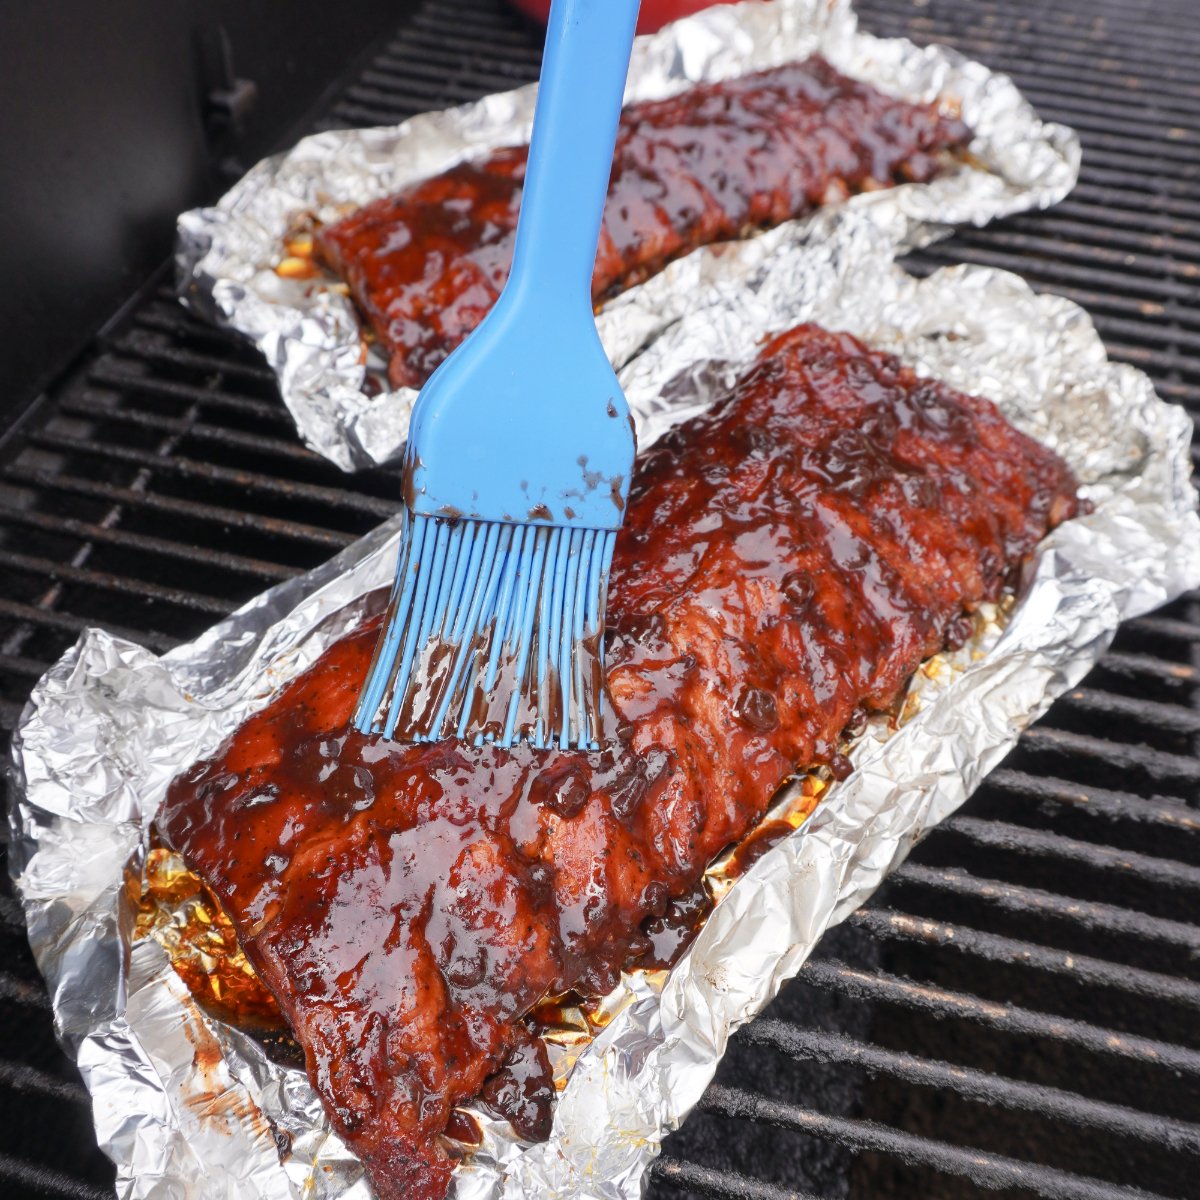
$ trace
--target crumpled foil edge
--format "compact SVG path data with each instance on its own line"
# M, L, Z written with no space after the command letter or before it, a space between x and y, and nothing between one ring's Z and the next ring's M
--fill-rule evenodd
M525 1146L501 1122L483 1121L484 1144L455 1175L459 1200L545 1196L634 1200L666 1132L678 1126L708 1083L731 1031L754 1015L798 969L825 928L852 912L927 829L956 808L1054 697L1079 680L1108 644L1118 624L1200 583L1200 526L1190 476L1191 421L1181 409L1161 402L1141 372L1109 362L1087 315L1065 299L1036 295L1016 276L977 267L950 268L916 281L894 265L888 233L862 214L844 214L775 234L770 253L737 284L718 279L693 293L689 310L621 373L645 442L713 400L753 355L763 335L808 320L848 330L957 386L994 397L1014 423L1059 450L1074 467L1096 509L1054 531L1034 556L1027 590L1004 628L932 676L917 674L917 712L889 739L864 738L852 753L855 774L833 787L804 827L760 858L721 901L680 963L666 976L628 974L607 1006L617 1015L577 1059L559 1101L549 1142ZM392 574L397 526L393 520L311 573L271 589L197 640L162 656L92 630L38 683L17 731L10 862L63 1041L76 1055L92 1097L100 1142L117 1163L120 1197L369 1197L359 1164L333 1134L305 1074L270 1064L254 1041L201 1014L153 941L133 942L121 871L141 850L151 818L176 772L205 754L379 603Z
M388 462L402 451L415 390L388 390L383 355L364 350L358 316L342 285L330 278L286 279L277 274L286 234L303 213L334 221L348 209L389 194L465 159L528 139L536 88L529 86L440 112L422 114L394 127L322 132L257 165L214 206L186 212L179 218L176 256L180 296L197 312L248 337L264 353L304 442L346 471ZM861 33L849 0L754 0L705 10L636 41L627 100L663 97L697 82L734 76L820 53L844 73L913 100L943 100L956 105L974 132L972 162L926 184L910 184L857 196L831 208L870 213L898 247L913 248L945 235L960 223L981 225L1000 216L1050 205L1065 196L1078 180L1079 138L1064 126L1041 121L1010 79L947 49ZM624 365L688 300L668 279L657 277L640 286L639 323L602 311L598 326L614 366ZM687 268L733 279L763 251L755 238L693 251Z

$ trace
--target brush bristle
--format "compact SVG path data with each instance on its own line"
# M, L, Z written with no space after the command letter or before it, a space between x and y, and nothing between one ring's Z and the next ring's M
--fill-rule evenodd
M603 615L615 534L611 531L466 520L452 521L408 514L402 533L397 571L387 617L354 718L357 730L403 741L426 741L454 737L478 744L597 747L604 739Z

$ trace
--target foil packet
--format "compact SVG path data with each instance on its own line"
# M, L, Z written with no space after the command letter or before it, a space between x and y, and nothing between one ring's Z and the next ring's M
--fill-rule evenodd
M395 127L323 132L256 166L213 207L189 211L179 218L176 256L180 296L192 309L254 341L276 375L283 399L307 445L347 471L384 463L398 456L405 442L414 389L388 390L385 356L363 340L360 320L343 282L300 262L302 278L289 277L288 233L309 218L331 223L355 208L499 147L528 141L536 88L529 86L450 110L419 115ZM982 225L998 217L1055 203L1071 190L1078 176L1080 150L1077 136L1064 126L1042 122L1011 80L942 46L918 47L905 39L883 39L862 33L848 0L748 0L703 11L636 42L626 101L662 98L698 82L724 79L820 54L845 74L912 101L940 101L957 110L974 132L969 161L926 184L910 184L855 196L833 207L868 212L899 248L923 245L961 224ZM659 277L634 290L644 296L637 325L603 310L598 322L605 347L618 369L672 317L675 306L657 307L653 300L686 298ZM694 250L690 266L735 279L764 252L755 238Z
M628 973L604 1005L607 1022L598 1036L551 1048L561 1087L549 1141L525 1145L504 1122L477 1113L483 1143L455 1172L459 1200L530 1200L541 1197L635 1200L665 1134L678 1126L708 1084L731 1033L763 1007L807 957L824 930L860 905L924 832L956 809L1055 697L1080 680L1110 642L1118 623L1200 584L1200 527L1189 467L1190 419L1157 398L1148 379L1132 367L1110 363L1086 312L1064 299L1035 293L1015 275L976 267L947 268L919 281L895 265L889 235L863 215L845 214L770 235L769 254L738 283L712 281L692 292L688 312L621 372L645 444L721 394L768 334L807 320L849 331L961 389L993 397L1014 423L1065 456L1095 509L1055 530L1038 549L1019 602L955 654L937 657L915 675L900 723L874 722L853 747L851 776L830 786L808 821L731 882L689 949L671 971ZM172 777L218 744L334 642L383 605L394 567L398 523L391 520L323 566L266 592L195 641L161 656L100 631L89 630L37 686L16 732L10 864L60 1033L90 1089L100 1144L117 1161L119 1197L364 1200L370 1195L360 1164L334 1134L303 1071L274 1064L255 1040L200 1011L157 939L137 937L124 874L142 869L151 822ZM773 812L813 808L784 789Z

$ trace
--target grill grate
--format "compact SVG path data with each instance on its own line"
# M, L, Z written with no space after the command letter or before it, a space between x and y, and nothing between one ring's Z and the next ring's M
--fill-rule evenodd
M932 834L868 906L831 936L766 1015L738 1034L701 1108L670 1141L655 1171L654 1192L752 1200L879 1195L1097 1197L1185 1197L1200 1161L1200 924L1194 920L1200 868L1200 595L1190 594L1160 614L1129 623L1086 683L1059 702L961 813ZM266 586L323 561L397 508L398 473L381 469L349 479L298 444L264 364L235 338L196 321L174 303L163 276L0 446L0 723L10 730L32 683L88 624L98 624L165 650ZM1088 307L1114 356L1146 369L1164 396L1200 412L1200 151L1200 37L1186 0L1072 0L1058 7L1004 0L860 0L864 26L877 33L943 41L1012 74L1045 116L1075 124L1084 139L1083 177L1073 196L1054 210L965 233L912 259L917 273L962 260L1013 270ZM85 1091L51 1040L48 999L26 948L17 904L0 893L0 1187L6 1196L109 1196L112 1171L95 1147ZM333 104L320 127L384 123L525 82L537 73L537 37L497 0L429 0Z

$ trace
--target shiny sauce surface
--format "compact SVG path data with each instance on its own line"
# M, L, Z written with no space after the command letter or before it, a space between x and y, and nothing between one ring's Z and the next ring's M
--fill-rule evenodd
M967 127L932 104L911 104L844 76L819 57L730 80L696 85L673 97L628 105L622 117L593 281L593 296L599 301L658 272L669 262L702 245L733 239L805 214L830 199L906 181L927 181L939 171L947 154L964 150L971 136ZM317 233L316 250L325 263L346 280L361 311L391 355L391 383L417 388L479 322L497 298L509 270L527 154L521 145L458 164L395 195L373 202Z
M961 634L964 612L1003 593L1043 534L1076 511L1075 482L1062 460L1012 428L990 403L926 379L848 336L805 325L772 339L723 402L666 435L640 459L612 569L606 652L617 738L602 752L397 745L357 735L349 724L376 638L370 623L336 644L212 756L177 777L158 819L162 837L200 873L234 922L240 942L292 1028L335 1127L362 1158L382 1199L437 1197L445 1190L455 1158L442 1139L456 1109L508 1063L515 1067L493 1090L528 1106L529 1128L539 1130L538 1074L524 1017L546 996L604 994L623 965L672 954L671 910L693 903L705 866L759 823L775 791L799 769L836 768L841 736L869 711L890 709L921 661Z

